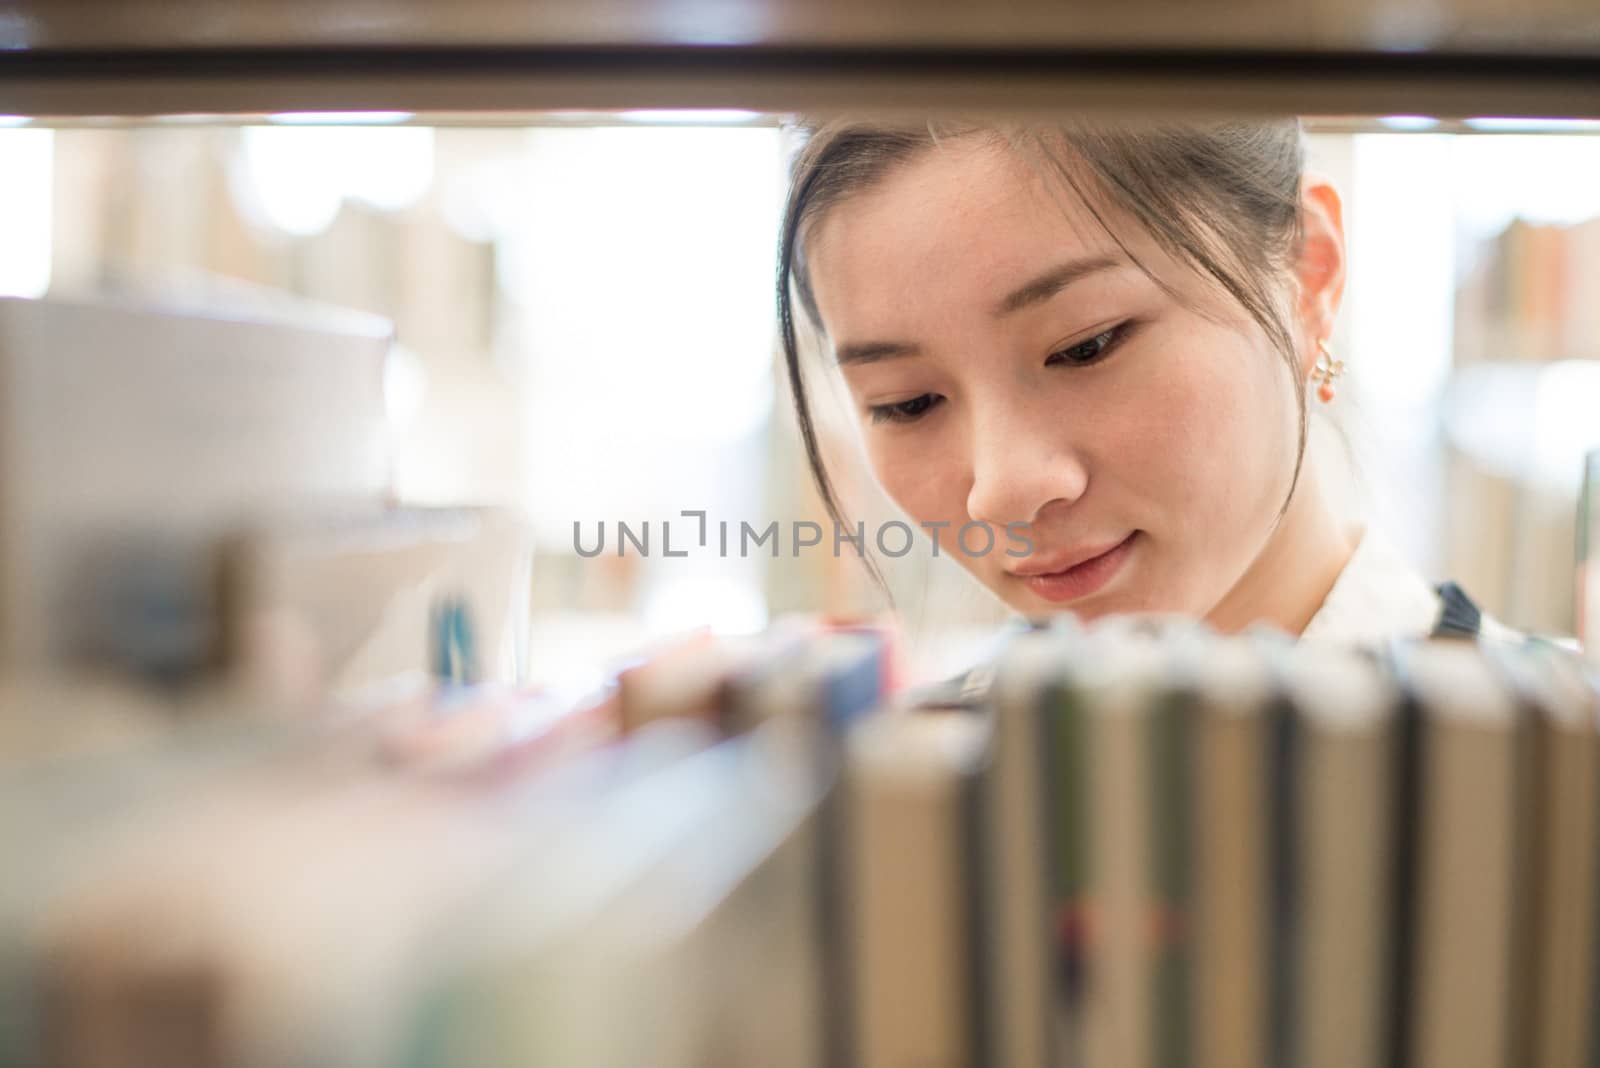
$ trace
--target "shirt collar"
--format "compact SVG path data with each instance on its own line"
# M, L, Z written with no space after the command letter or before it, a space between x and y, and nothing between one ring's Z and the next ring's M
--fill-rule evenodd
M1302 632L1302 641L1339 643L1347 646L1376 647L1393 638L1426 636L1432 631L1440 611L1440 596L1385 538L1369 527L1359 532L1357 546L1320 607Z

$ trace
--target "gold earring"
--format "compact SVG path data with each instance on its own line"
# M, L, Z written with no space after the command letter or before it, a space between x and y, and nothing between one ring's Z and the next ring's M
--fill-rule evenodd
M1318 340L1319 357L1311 373L1311 380L1318 383L1318 397L1324 403L1331 403L1335 394L1334 380L1343 374L1345 369L1343 361L1336 359L1327 341Z

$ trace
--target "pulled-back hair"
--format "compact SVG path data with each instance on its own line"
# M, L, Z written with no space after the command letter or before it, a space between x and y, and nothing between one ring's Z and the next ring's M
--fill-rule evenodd
M812 127L795 161L780 236L777 293L781 338L794 407L812 477L831 518L843 525L840 504L822 458L802 376L794 310L796 296L813 324L821 325L806 258L806 241L829 209L866 190L945 141L980 137L1016 154L1077 199L1133 263L1174 296L1174 288L1139 261L1105 218L1113 211L1133 220L1168 254L1217 286L1261 327L1290 370L1299 428L1294 473L1280 518L1298 483L1307 441L1307 412L1293 336L1278 299L1296 257L1302 234L1300 196L1305 151L1298 119L1117 125L1075 120L1038 124L928 123L908 126L839 119Z

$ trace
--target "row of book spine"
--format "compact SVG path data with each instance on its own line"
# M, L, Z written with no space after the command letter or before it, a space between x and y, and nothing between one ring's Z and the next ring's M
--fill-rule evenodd
M47 736L90 728L0 691L6 718L50 717L0 757L0 1064L135 1065L819 1064L833 1062L842 957L830 947L841 907L827 843L836 835L838 743L849 724L881 705L894 684L890 641L880 631L795 622L743 641L687 636L619 665L607 686L573 700L499 685L422 681L298 720L202 714L134 735L42 742Z
M891 630L797 619L745 640L690 635L618 665L608 686L581 699L444 683L320 721L202 719L130 742L0 756L0 1064L72 1065L760 1065L1415 1066L1593 1065L1600 1005L1600 692L1594 672L1564 649L1455 641L1403 643L1374 656L1261 634L1223 638L1189 622L1121 620L1023 631L961 694L905 689Z
M851 780L863 836L853 851L861 1063L1133 1066L1579 1066L1600 1056L1597 1008L1600 692L1594 674L1566 649L1441 641L1400 644L1378 656L1292 643L1274 636L1222 639L1186 625L1046 629L1020 639L998 665L987 717L964 712L878 724L870 742L860 733Z

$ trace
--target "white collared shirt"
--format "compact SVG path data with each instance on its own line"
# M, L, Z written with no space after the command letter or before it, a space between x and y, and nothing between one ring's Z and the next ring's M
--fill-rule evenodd
M1425 637L1432 631L1441 613L1442 599L1436 589L1421 576L1378 531L1368 528L1361 532L1356 548L1324 600L1301 634L1301 641L1329 642L1358 647L1375 647L1397 637Z
M1337 643L1352 647L1375 648L1394 638L1428 637L1440 619L1443 600L1435 587L1424 579L1381 533L1369 527L1358 533L1358 545L1321 605L1301 633L1301 641ZM1481 637L1499 640L1522 640L1522 636L1484 613L1481 622Z

